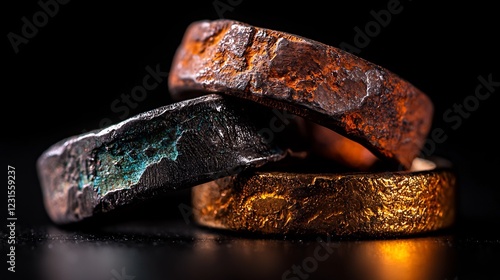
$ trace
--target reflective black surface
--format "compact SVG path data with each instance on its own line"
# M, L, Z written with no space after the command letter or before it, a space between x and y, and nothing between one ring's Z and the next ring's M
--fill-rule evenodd
M479 232L479 227L466 233L462 227L435 234L397 239L371 240L356 240L322 237L301 238L241 236L230 233L210 230L185 223L182 218L166 221L132 222L122 223L91 230L65 229L50 225L20 231L16 260L18 265L15 279L46 279L50 280L81 279L111 279L120 275L134 276L138 279L358 279L498 279L500 272L497 265L500 253L500 241L493 232ZM466 227L476 227L469 223Z

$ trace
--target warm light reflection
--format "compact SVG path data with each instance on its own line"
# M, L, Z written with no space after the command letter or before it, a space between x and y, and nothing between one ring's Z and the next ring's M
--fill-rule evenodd
M358 256L359 265L369 271L369 275L371 279L393 279L404 280L431 279L435 278L438 271L442 271L445 266L450 264L450 260L446 248L441 241L435 239L427 238L417 239L400 240L372 241L360 243L356 253Z
M377 161L377 157L366 148L357 142L343 136L323 126L311 122L307 122L309 131L307 133L309 137L311 137L314 144L312 148L312 151L326 158L334 160L346 166L361 170L369 170L372 165Z
M272 279L345 279L392 280L452 279L456 278L455 255L452 236L383 240L338 240L325 237L311 239L255 238L233 235L227 235L217 232L194 229L177 239L168 226L160 231L155 230L148 233L149 226L137 227L136 231L142 234L126 233L122 230L111 231L104 235L96 234L84 234L49 228L46 242L39 249L42 257L38 266L41 270L42 279L58 280L75 279L111 279L115 273L121 273L124 268L127 274L143 279L166 279L165 275L174 275L181 279L215 279L219 278L236 279Z

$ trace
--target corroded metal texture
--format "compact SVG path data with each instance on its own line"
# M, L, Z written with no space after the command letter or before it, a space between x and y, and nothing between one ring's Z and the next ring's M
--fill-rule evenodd
M263 172L243 173L193 187L193 211L195 221L201 225L215 228L254 233L287 235L300 234L323 234L343 236L400 236L430 232L451 226L455 218L455 197L456 179L454 174L450 169L439 168L430 170L373 173L319 174L276 172ZM427 164L416 164L417 168L424 168Z
M214 94L162 107L141 114L107 128L68 138L53 145L40 156L37 163L38 172L42 187L45 206L50 217L56 223L68 223L77 221L127 205L161 195L177 189L189 187L243 171L247 168L261 166L268 162L279 160L284 156L284 152L269 145L257 131L256 122L258 118L249 116L252 111L258 111L260 116L265 115L268 111L255 108L255 104Z
M284 32L256 27L240 22L228 20L197 21L189 26L175 55L169 76L169 88L173 96L181 99L202 92L220 92L248 99L269 106L286 110L325 126L363 145L380 158L408 168L421 149L431 126L433 106L429 98L413 85L388 70L339 49L305 38Z

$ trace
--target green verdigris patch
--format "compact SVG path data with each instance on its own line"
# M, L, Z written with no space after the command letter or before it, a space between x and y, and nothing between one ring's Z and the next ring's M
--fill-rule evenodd
M97 166L93 183L93 187L99 194L104 195L111 191L127 188L137 183L148 166L159 162L163 159L176 160L179 154L177 147L177 143L182 135L182 128L178 126L171 128L166 128L162 125L159 120L149 124L147 127L141 127L140 131L133 131L127 135L95 150L95 158L97 161ZM148 129L155 130L147 134Z

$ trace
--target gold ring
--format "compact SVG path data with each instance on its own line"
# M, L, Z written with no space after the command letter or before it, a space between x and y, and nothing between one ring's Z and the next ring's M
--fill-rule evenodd
M264 234L294 235L323 234L339 236L398 236L420 234L446 228L452 225L455 219L455 211L456 177L449 166L441 166L439 161L431 161L415 158L411 171L379 172L359 172L340 174L319 174L276 172L264 172L242 173L193 187L192 198L194 221L200 225L213 228Z

